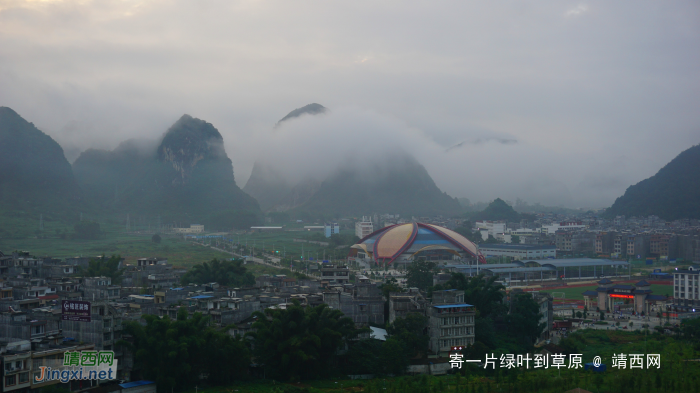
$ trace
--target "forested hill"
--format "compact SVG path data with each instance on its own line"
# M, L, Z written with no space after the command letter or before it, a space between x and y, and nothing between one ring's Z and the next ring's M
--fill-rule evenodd
M682 218L693 218L700 219L700 145L696 145L682 152L653 176L629 187L626 191L605 213L607 217L614 217L619 215L632 216L641 216L656 215L666 220L672 220Z
M304 203L294 209L299 212L318 213L335 216L356 215L369 211L398 213L402 215L428 216L441 215L450 217L458 214L463 210L457 199L451 197L439 189L425 168L414 158L407 154L397 153L389 162L368 172L353 168L347 168L336 173L328 178L319 185L316 192Z
M515 211L513 208L500 198L497 198L489 204L483 211L467 214L472 221L484 221L482 220L501 221L516 222L525 219L531 220L535 218L529 214L521 214Z
M13 110L7 107L0 107L0 202L5 209L28 210L40 209L45 213L47 209L63 209L73 205L80 197L81 193L62 148L57 142L28 122Z
M160 144L142 141L126 141L113 151L87 150L75 162L73 166L77 180L90 198L113 210L154 216L158 215L167 221L176 220L186 223L201 223L212 229L228 229L253 225L257 222L255 216L260 212L257 201L242 191L235 183L232 164L224 149L223 138L213 125L185 114L166 132ZM246 216L245 222L239 222L242 214Z

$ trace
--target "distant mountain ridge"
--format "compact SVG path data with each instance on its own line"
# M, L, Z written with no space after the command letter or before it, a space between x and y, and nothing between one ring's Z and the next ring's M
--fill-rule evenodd
M695 145L681 153L661 169L653 176L629 187L623 195L617 199L614 203L604 214L608 217L614 217L619 215L632 216L641 216L656 215L666 220L673 220L683 218L691 218L700 219L700 145Z
M28 122L9 107L0 107L0 200L5 208L20 209L42 208L52 206L57 209L67 208L82 198L82 194L61 146L52 138L35 127L32 123Z
M359 215L371 212L392 212L401 214L426 215L448 215L459 214L462 209L458 201L439 190L425 168L413 157L403 152L389 151L385 157L378 158L369 168L362 170L348 166L337 171L324 179L305 179L292 184L282 175L283 171L263 161L256 161L249 179L243 190L257 199L263 211L288 211L302 213L332 215ZM289 121L304 114L315 115L326 112L328 109L318 104L312 104L296 109L285 116L278 122Z

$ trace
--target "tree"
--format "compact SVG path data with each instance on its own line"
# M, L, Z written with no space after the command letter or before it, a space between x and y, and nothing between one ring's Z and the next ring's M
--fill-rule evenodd
M99 257L99 259L91 259L88 263L87 270L79 267L77 273L85 277L110 277L113 285L117 285L121 283L123 277L123 273L126 269L120 267L122 259L119 255L112 255L109 259L105 259L105 256Z
M161 240L161 236L158 234L154 234L151 239L153 243L160 244L162 239Z
M511 311L507 319L510 332L513 336L519 338L520 341L528 345L532 345L535 341L543 332L546 324L540 322L542 315L539 311L539 306L530 293L526 293L515 294L511 301Z
M520 236L516 235L511 235L511 243L514 244L520 244L521 240L520 241Z
M248 272L243 264L243 260L222 260L214 259L209 262L205 262L200 265L196 265L183 275L181 281L184 284L193 283L200 284L216 282L222 285L235 287L244 286L251 286L255 284L255 278L252 273Z
M690 319L684 319L681 323L680 327L682 333L685 338L697 342L695 343L700 343L700 318L692 318Z
M396 282L395 278L391 277L390 279L387 279L385 283L380 286L380 288L384 297L387 302L388 302L390 293L404 292L404 289L399 286Z
M494 235L489 234L487 239L484 243L491 244L501 243L501 241L500 241L493 236Z
M382 367L377 369L384 371L382 373L389 374L400 375L405 372L409 364L409 358L407 354L406 344L396 337L390 337L383 343L379 357Z
M267 375L276 378L286 380L310 379L331 373L336 366L337 351L347 340L357 334L352 319L343 316L341 311L329 308L325 303L315 307L303 307L295 300L286 310L270 309L252 314L256 319L252 326L254 331L247 334L254 339L254 353L260 363L264 365Z
M345 371L348 374L373 374L382 369L383 365L378 356L382 351L383 346L381 341L374 339L365 339L351 344L346 357L346 364Z
M156 381L159 392L171 392L171 389L185 390L198 383L200 374L206 373L210 382L216 384L228 384L244 376L250 362L250 354L242 340L231 336L208 325L209 320L200 313L196 313L189 319L186 307L180 307L175 321L167 317L160 318L154 315L144 315L145 326L135 321L124 322L124 332L133 337L133 343L119 341L116 345L123 345L133 352L135 361L145 378Z
M103 234L100 228L99 223L91 221L80 221L74 225L75 237L79 239L83 239L88 240L100 238Z
M402 342L408 352L407 354L412 357L420 353L426 353L429 341L429 337L423 333L427 325L427 318L421 314L415 313L408 313L405 318L396 318L393 323L387 325L387 332L390 336L395 338Z
M410 287L416 287L420 289L425 290L433 284L433 273L436 266L435 263L419 260L408 265L406 277L407 279L407 285Z
M432 287L430 293L436 290L455 289L465 291L464 301L469 304L474 305L480 313L482 317L504 313L507 309L502 303L505 293L504 288L501 284L496 282L497 276L486 277L483 273L473 277L468 277L461 273L452 273L450 280L443 284Z

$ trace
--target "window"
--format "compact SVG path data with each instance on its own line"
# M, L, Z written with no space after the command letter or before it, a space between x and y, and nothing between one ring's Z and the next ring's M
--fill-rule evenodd
M30 373L27 372L19 374L19 383L27 383L29 380L29 374Z
M16 375L9 375L11 376L7 376L5 380L5 386L11 386L16 384Z

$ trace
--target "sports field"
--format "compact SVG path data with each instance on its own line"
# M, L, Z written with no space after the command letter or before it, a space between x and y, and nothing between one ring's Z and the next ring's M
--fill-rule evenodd
M583 300L583 296L582 293L589 290L596 290L598 287L598 285L586 285L588 286L567 287L556 289L550 289L541 292L545 292L550 293L555 292L564 293L566 299L579 300ZM651 289L654 293L652 294L671 296L673 295L673 290L672 285L651 284ZM638 280L633 282L624 284L634 284L634 282L638 282Z

